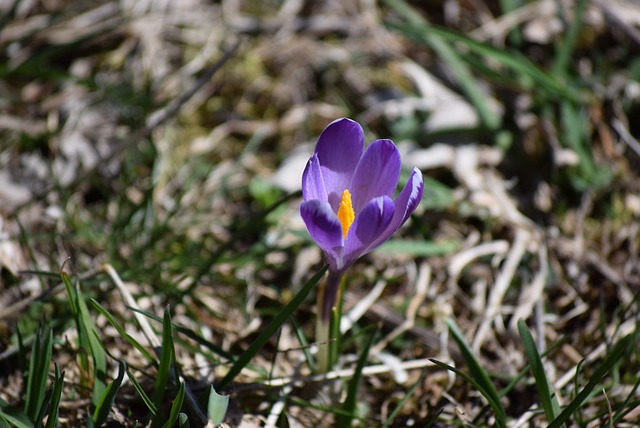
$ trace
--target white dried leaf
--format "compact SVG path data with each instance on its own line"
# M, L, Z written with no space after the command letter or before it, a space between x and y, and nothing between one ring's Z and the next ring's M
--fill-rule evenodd
M271 178L271 182L275 185L288 192L292 192L301 189L301 177L307 162L313 153L313 146L306 144L295 148L284 161Z
M10 237L15 233L10 233L8 225L4 217L0 214L0 269L5 268L15 276L17 276L19 271L26 269L26 263L23 252L18 243Z

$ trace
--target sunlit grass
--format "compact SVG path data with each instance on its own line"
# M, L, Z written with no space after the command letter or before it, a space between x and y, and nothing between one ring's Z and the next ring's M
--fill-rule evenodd
M639 406L640 180L637 117L636 46L624 26L601 26L592 16L625 18L616 7L583 1L546 17L534 2L502 1L483 6L445 2L428 4L392 0L332 8L318 3L297 10L292 3L243 2L238 9L210 2L165 6L150 1L146 10L111 1L99 5L16 2L0 19L0 321L0 426L204 426L208 421L275 426L636 426ZM324 126L338 117L351 117L363 124L367 140L393 138L405 161L400 187L416 164L425 175L425 195L415 214L388 243L356 263L346 276L341 311L335 311L329 348L334 370L319 374L315 332L316 294L325 263L299 217L301 169L284 170L297 157L303 166ZM526 17L507 26L512 14ZM285 182L272 179L277 170Z

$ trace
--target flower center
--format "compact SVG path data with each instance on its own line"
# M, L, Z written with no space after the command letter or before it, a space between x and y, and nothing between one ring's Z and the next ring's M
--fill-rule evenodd
M344 190L342 195L337 214L339 220L342 226L343 232L343 238L346 238L348 231L355 219L355 214L353 209L351 195L348 190Z

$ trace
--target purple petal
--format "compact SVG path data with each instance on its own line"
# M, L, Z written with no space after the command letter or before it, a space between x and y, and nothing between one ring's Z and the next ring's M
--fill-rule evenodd
M348 232L345 242L345 263L350 263L359 257L372 249L371 244L375 242L380 235L387 229L394 216L395 207L391 198L385 195L370 200L356 217L354 222Z
M371 249L375 248L383 243L405 223L417 207L422 198L424 186L422 172L415 167L407 183L394 202L395 208L393 217L386 229L371 245Z
M331 208L328 202L316 200L311 200L302 203L300 207L300 213L311 237L326 254L329 263L333 266L337 266L342 258L344 248L343 245L343 234L342 227L336 215Z
M322 201L327 201L327 194L318 157L314 154L308 162L302 176L302 189L304 202L315 199Z
M401 171L401 160L400 155L394 143L390 140L377 140L368 146L358 164L350 184L349 189L352 195L353 206L356 213L360 212L363 206L369 202L373 198L385 195L392 197L395 191Z
M409 179L401 192L398 196L395 201L396 210L400 210L404 209L404 214L396 229L403 225L415 210L422 199L424 186L423 177L422 173L418 168L414 168Z
M357 165L362 155L364 147L364 135L361 126L353 120L343 118L330 123L321 134L316 145L315 152L319 160L324 181L326 192L330 201L335 204L335 197L339 201L343 191L347 189Z

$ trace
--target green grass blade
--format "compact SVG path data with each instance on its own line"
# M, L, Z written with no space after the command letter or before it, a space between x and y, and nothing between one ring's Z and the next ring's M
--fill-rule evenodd
M11 428L11 425L10 425L8 420L4 418L4 417L1 410L0 413L0 428Z
M94 362L94 375L93 380L94 384L92 396L91 400L92 404L92 408L94 408L98 405L103 393L106 388L106 355L102 344L99 338L98 332L90 317L85 303L83 299L79 299L82 316L82 321L84 325L88 340L92 357Z
M388 23L388 25L420 43L429 46L433 45L431 41L434 37L449 43L460 43L466 46L470 51L482 58L486 58L498 63L514 72L524 82L528 82L527 86L545 91L548 95L578 102L584 98L584 94L558 80L555 75L544 70L536 65L528 58L518 51L493 46L487 43L482 42L460 33L429 24L425 21L402 0L384 0L398 12L407 21L402 23Z
M59 409L64 383L65 371L60 372L59 368L56 363L55 370L54 381L52 387L53 392L52 394L49 415L45 428L54 428L58 426Z
M317 284L324 274L327 268L326 265L308 281L296 295L274 318L243 354L236 361L225 376L220 382L218 386L218 390L224 389L241 371L262 348L273 335L287 320L305 299L313 287Z
M291 317L291 322L293 326L296 336L301 346L302 352L304 353L305 359L309 368L312 373L315 373L316 368L315 361L310 351L310 346L308 341L304 333L304 331L294 317Z
M485 396L494 410L497 421L501 426L506 426L506 420L505 412L496 389L486 372L475 357L463 334L452 319L447 319L447 324L454 340L455 340L470 371L471 376L486 394Z
M576 46L584 20L583 19L589 0L577 0L575 7L574 19L564 39L560 41L558 50L554 60L552 71L553 74L559 77L565 77L570 63L572 54Z
M113 327L117 330L121 337L134 347L146 358L148 362L152 364L156 364L156 358L142 345L136 340L128 334L125 331L117 322L111 313L110 313L98 302L94 299L92 297L89 301L93 308L102 314Z
M27 359L28 351L25 345L23 337L19 326L17 326L16 331L17 340L18 344L18 365L20 370L22 374L23 388L26 388L27 383L28 385L27 379L28 369L27 371L28 364ZM24 390L25 395L26 397L26 390Z
M194 331L181 325L172 323L174 331L194 341L198 344L208 349L221 357L230 361L234 361L234 356L208 341ZM159 323L163 323L163 318L149 312L140 310L140 309L127 306L127 308ZM154 359L154 365L155 363L155 357Z
M48 411L52 396L53 392L53 388L51 388L46 391L42 404L40 408L37 416L34 421L33 428L41 428L44 418Z
M591 142L591 136L588 131L591 119L588 116L583 105L567 101L563 101L560 106L563 143L575 151L579 158L579 162L577 166L578 174L571 175L571 180L575 188L582 190L592 189L595 186L602 186L611 179L612 173L607 167L597 165L593 156L593 148ZM546 113L547 117L552 118L554 113L549 109Z
M31 421L35 422L37 418L44 401L46 386L48 379L48 372L52 354L52 329L48 326L39 328L32 346L29 368L25 404L25 412Z
M480 119L484 126L490 130L495 130L499 128L501 124L501 118L499 114L495 113L487 102L488 99L487 94L482 91L476 79L471 72L469 67L452 46L439 36L432 36L423 35L420 39L431 47L449 66L462 90L476 110Z
M499 397L504 397L525 378L530 368L528 363L506 386L499 391ZM551 344L540 357L544 357L554 351L568 340L568 337L564 337L559 340ZM486 412L491 406L488 403L480 412L476 415L472 424L481 419Z
M515 74L521 78L525 78L524 82L528 82L527 86L541 85L536 87L547 92L549 94L569 99L576 100L576 95L570 93L552 76L532 63L524 56L518 52L509 50L499 49L461 34L434 26L430 26L411 24L395 24L391 23L390 26L402 32L409 37L414 39L419 42L424 43L425 33L432 35L437 35L451 42L459 42L465 45L472 52L483 58L490 58L505 67L512 70Z
M500 116L491 109L487 102L487 96L481 89L466 63L462 59L452 46L443 38L440 35L427 31L430 26L427 22L420 18L420 14L405 2L401 0L385 0L386 3L393 8L406 19L414 30L410 35L414 37L417 41L431 47L449 66L452 72L456 76L457 81L461 88L475 108L479 116L485 127L492 130L497 129L500 125L501 120ZM403 32L405 24L399 25L394 25L390 25Z
M133 386L136 390L143 401L153 416L158 415L158 410L153 402L148 396L133 374L127 369L127 375Z
M602 379L607 372L618 362L620 358L626 351L633 339L632 335L628 335L622 339L619 343L614 346L602 363L593 374L587 384L553 421L549 424L548 428L559 428L568 421L571 416L582 404L587 397L592 393L594 389Z
M63 271L61 277L64 283L68 293L71 306L74 313L81 347L92 357L94 366L93 387L91 402L91 407L92 411L97 407L106 388L106 354L97 329L90 315L78 281L75 287L71 284L71 280L68 274ZM93 419L89 419L89 424L92 424Z
M152 401L157 409L161 408L163 399L170 376L171 365L174 360L174 353L172 329L171 319L169 307L166 307L164 314L162 344L160 352L160 359L156 381L152 397ZM159 421L160 413L156 417L152 426L159 426L160 420Z
M619 421L623 417L629 412L639 405L637 400L635 405L631 404L632 400L635 396L637 390L640 385L640 376L633 387L632 387L624 401L621 404L616 411L613 416L612 422L613 426L618 426Z
M392 425L393 421L400 411L404 405L414 393L417 390L418 386L422 385L425 375L426 371L423 371L420 376L418 380L412 385L401 400L397 404L391 412L384 423L380 428L388 428Z
M523 6L525 0L500 0L501 15L506 15L514 12L519 8ZM507 38L509 40L510 44L518 47L522 46L523 36L522 32L519 26L514 26L509 32Z
M77 302L77 298L75 290L68 275L64 272L61 272L61 277L65 286L69 300L70 307L73 314L76 318L79 312Z
M185 395L185 384L181 383L171 408L170 415L168 419L162 428L171 428L174 426L178 419L182 405L184 401Z
M11 413L2 409L0 412L0 420L2 427L15 428L33 428L33 422L29 420L27 416L21 413Z
M210 390L210 394L208 399L207 414L209 421L214 425L218 425L223 421L226 414L229 402L229 396L222 396L217 393L212 385Z
M506 428L506 417L504 416L504 410L500 402L496 402L490 393L479 383L475 379L458 369L443 362L430 358L429 360L435 364L454 373L462 378L472 385L475 389L483 395L488 402L490 406L494 411L494 414L497 415L501 412L503 412L503 416L500 418L496 416L496 424L502 428Z
M107 386L101 399L93 414L93 418L95 426L100 426L105 422L114 403L116 394L121 385L127 370L127 366L124 360L121 360L119 364L119 369L117 378Z
M179 428L189 428L190 426L189 420L187 415L184 413L180 413L178 419L178 424Z
M530 365L531 371L535 380L538 393L540 397L543 408L548 421L553 421L560 412L560 408L554 393L552 393L552 388L544 370L543 364L532 335L523 320L518 320L517 326L523 343L524 350Z
M321 411L327 413L337 415L342 415L346 416L353 417L353 415L345 413L341 408L329 405L324 405L318 404L315 400L313 401L304 400L294 395L291 395L286 398L290 403L298 406ZM361 418L357 418L364 423L365 421Z
M347 395L342 406L344 413L337 416L336 425L341 428L347 428L351 427L352 421L357 411L357 394L360 381L362 377L362 373L367 361L370 349L377 335L377 329L372 325L373 330L367 339L364 347L361 353L352 378L349 382L348 386Z

